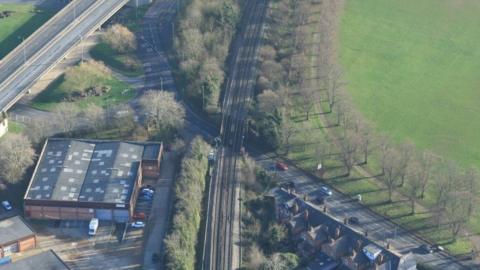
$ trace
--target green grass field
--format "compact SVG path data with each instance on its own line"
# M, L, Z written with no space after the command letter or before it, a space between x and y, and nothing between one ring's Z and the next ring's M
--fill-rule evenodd
M93 47L90 51L90 55L96 60L104 62L107 65L127 76L134 77L143 75L143 69L140 62L136 56L132 54L119 54L114 51L110 46L105 43L101 42ZM138 63L138 65L134 67L129 67L124 63L128 63L128 61L134 61Z
M37 9L32 4L0 4L0 11L14 11L9 17L0 19L0 59L6 55L22 41L22 38L26 38L31 34L52 16L54 15L54 12L46 10Z
M102 71L97 69L98 67L86 64L83 66L75 66L73 71L66 71L76 75L68 79L67 75L62 75L54 81L32 101L32 107L42 110L46 110L48 111L54 109L56 105L63 101L72 86L80 84L80 80L94 83L94 85L101 86L108 86L112 89L107 93L100 96L91 96L72 102L72 105L76 106L82 109L86 108L91 102L99 106L104 107L117 104L124 103L134 97L135 93L128 84L117 79L110 72L102 73Z
M340 58L346 74L347 87L359 109L376 125L379 131L388 133L398 140L411 139L420 149L431 149L437 153L465 165L469 164L480 165L480 121L476 121L480 112L478 104L480 97L480 77L478 73L480 69L480 32L477 28L480 24L480 1L474 0L361 0L347 0L344 13L341 19L340 40Z

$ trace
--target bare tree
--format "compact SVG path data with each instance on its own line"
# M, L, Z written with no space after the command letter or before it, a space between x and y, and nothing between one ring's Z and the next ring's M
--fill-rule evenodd
M287 117L283 117L282 121L281 122L281 135L282 143L285 148L286 156L290 152L291 144L291 139L294 134L298 131L293 122Z
M92 130L97 131L106 126L106 111L101 107L97 105L92 103L93 104L89 104L85 112L85 118L87 121L88 126L92 129Z
M114 24L108 28L106 32L102 36L102 40L115 50L120 53L124 53L131 52L135 51L137 47L136 38L134 34L126 27L119 24Z
M402 187L404 186L405 178L410 162L414 153L415 146L410 142L406 142L400 146L399 152L400 156L399 165L400 181L399 186Z
M453 241L456 241L458 235L468 221L469 215L468 216L469 210L469 204L468 200L465 200L465 196L468 196L468 192L464 191L451 191L447 196L445 207L445 215L448 225L451 230Z
M61 103L57 105L53 111L56 124L60 126L59 127L63 133L68 133L73 131L74 130L78 120L77 117L78 111L76 107L71 105L72 104L65 103Z
M455 189L455 186L458 182L458 178L457 166L453 162L449 162L441 168L439 173L435 182L435 203L434 208L437 213L435 216L437 226L439 226L441 221L442 215L445 211L445 208L448 202L452 197L448 195Z
M5 138L0 141L0 173L1 179L6 181L10 183L16 183L21 180L27 168L34 164L34 160L35 152L29 140L26 136L19 134L8 134Z
M35 144L40 143L45 139L50 136L54 134L54 132L53 128L54 124L52 122L45 119L35 119L37 120L33 121L27 125L27 131L26 133L30 140Z
M382 135L379 139L379 147L381 158L381 163L382 173L380 174L384 175L385 173L385 168L387 164L388 155L390 151L392 148L392 143L390 139L390 138L385 135Z
M468 191L466 196L465 199L468 203L468 211L467 213L469 217L473 216L477 209L476 207L478 202L477 195L478 188L479 186L480 174L479 170L475 167L471 167L466 170L465 175L465 181L466 191Z
M433 156L433 154L429 152L424 152L419 160L419 164L421 168L421 172L420 183L421 183L420 190L420 198L423 199L424 197L425 191L429 181L432 168Z
M299 92L302 102L302 107L307 121L309 120L310 114L315 105L315 104L319 103L320 99L320 95L318 95L318 93L315 89L306 87Z
M274 114L274 112L278 110L282 105L282 98L275 92L271 90L265 90L264 92L257 96L258 103L257 101L258 109L259 111L266 114Z
M367 164L369 155L373 152L373 144L372 146L373 141L372 128L371 126L364 122L361 122L361 123L358 128L359 143L360 151L362 152L363 156L363 164Z
M347 171L346 176L350 175L352 169L356 162L356 155L358 147L358 139L357 135L353 132L347 132L345 135L339 142L341 150L341 160L344 166Z
M397 187L400 176L400 169L399 165L400 155L395 149L391 148L385 154L385 159L383 163L383 167L382 169L384 173L381 178L385 184L387 188L388 192L388 196L390 203L392 200L392 196Z
M342 75L341 71L337 68L333 68L328 74L326 79L327 87L327 93L330 112L332 112L336 103L339 89L344 83L341 81Z
M148 117L148 125L158 130L163 129L177 129L183 126L185 115L185 110L182 105L177 102L174 97L173 93L163 91L159 91L151 90L141 97L140 102L144 111L145 111Z
M418 162L412 162L408 167L406 185L406 194L410 202L411 206L411 214L415 214L415 203L418 197L419 190L421 190L422 182L424 177L424 173L421 166Z

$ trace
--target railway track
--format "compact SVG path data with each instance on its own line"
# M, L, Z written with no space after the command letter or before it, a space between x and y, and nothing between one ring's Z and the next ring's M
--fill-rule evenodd
M212 177L209 196L206 230L206 239L204 247L203 269L232 269L233 244L232 237L235 215L235 207L236 165L239 151L244 142L244 137L246 130L246 105L252 98L255 79L255 70L257 62L256 51L260 43L264 17L267 7L267 0L249 0L246 5L240 33L234 43L230 73L226 85L222 108L222 121L220 131L220 135L222 139L222 145L218 150L216 166Z

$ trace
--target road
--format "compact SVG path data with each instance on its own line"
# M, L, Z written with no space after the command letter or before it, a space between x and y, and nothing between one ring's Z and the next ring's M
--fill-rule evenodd
M452 257L445 253L422 254L418 247L426 242L418 238L413 234L406 231L390 221L376 214L350 197L339 192L330 187L333 191L333 195L329 197L326 202L328 213L340 220L353 216L358 217L361 222L360 225L353 227L361 233L368 231L369 238L378 244L384 246L386 245L386 240L391 243L392 248L403 255L412 252L417 256L419 262L424 262L436 269L450 270L479 269L479 265L471 265L470 262L464 262L464 266L455 261ZM289 169L283 172L279 171L271 171L272 174L276 174L280 182L293 181L298 194L308 194L308 197L313 199L318 194L318 190L321 185L319 180L290 164ZM259 165L269 171L276 162L276 156L272 154L265 154L252 150L251 153Z
M77 0L72 2L59 12L52 18L2 60L0 64L0 111L7 111L23 94L30 86L47 72L68 53L68 51L72 48L86 36L92 33L129 1L127 0Z
M237 269L240 259L233 266L233 235L235 216L235 205L237 201L235 196L236 178L236 170L239 150L243 146L246 129L246 118L247 114L246 105L252 99L255 76L255 71L257 62L256 51L260 42L260 37L263 25L263 19L267 8L266 1L257 1L251 0L247 2L241 23L241 28L234 41L230 72L227 80L225 93L222 108L222 120L220 130L220 135L222 143L217 150L217 160L212 178L210 182L206 226L206 239L204 247L203 269Z

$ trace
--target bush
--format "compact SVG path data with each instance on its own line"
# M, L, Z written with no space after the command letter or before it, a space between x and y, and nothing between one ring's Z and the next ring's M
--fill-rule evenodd
M166 269L185 270L194 269L196 254L197 237L200 227L202 208L202 203L206 181L205 182L208 168L208 154L211 147L205 142L201 138L197 137L192 142L182 162L180 175L176 182L174 190L175 201L174 210L174 214L171 231L165 239L166 259Z
M107 30L102 36L102 41L104 42L112 48L117 52L122 54L132 52L136 50L137 48L136 38L134 34L127 28L119 24L115 24L110 27Z

